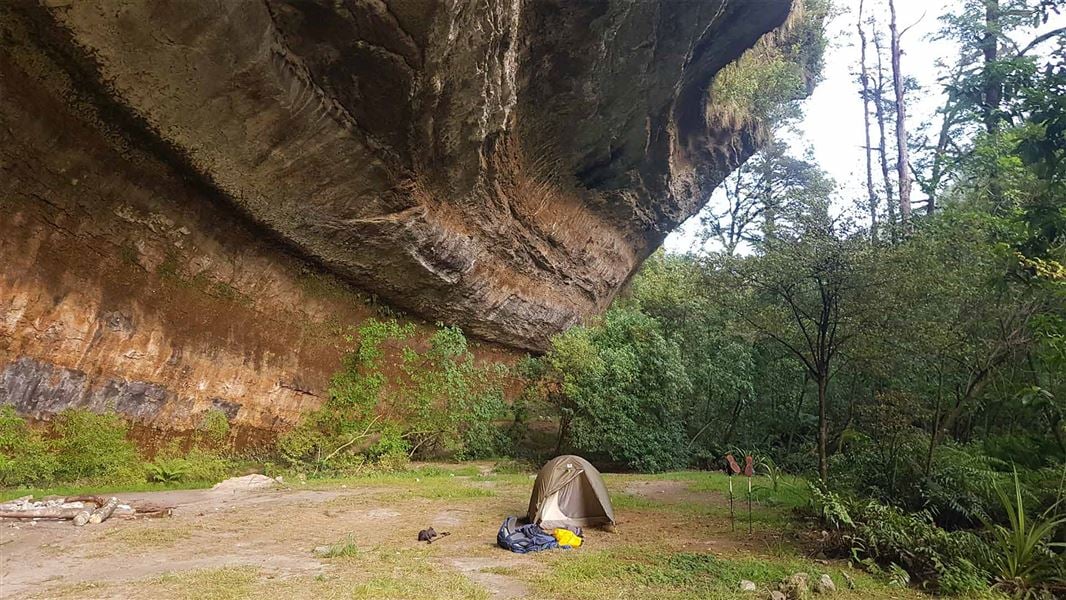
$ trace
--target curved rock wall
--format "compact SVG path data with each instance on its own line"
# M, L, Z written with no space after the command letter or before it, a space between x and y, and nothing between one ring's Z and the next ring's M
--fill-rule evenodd
M0 400L37 415L68 405L115 406L146 423L179 429L208 407L224 409L249 430L276 430L316 403L338 361L338 330L374 312L369 295L428 320L458 324L477 337L518 349L542 350L551 335L600 311L672 228L699 209L712 188L752 150L751 131L708 124L708 89L715 73L787 19L790 0L631 1L627 0L292 0L52 2L28 0L0 5L0 375Z

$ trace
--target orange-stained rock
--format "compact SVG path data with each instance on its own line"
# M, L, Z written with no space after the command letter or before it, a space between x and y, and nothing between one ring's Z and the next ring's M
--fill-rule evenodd
M473 336L517 349L482 348L479 354L511 357L545 348L550 336L601 311L672 228L699 210L712 188L754 149L752 125L710 121L708 90L715 73L785 21L793 4L789 0L719 1L402 0L169 2L138 0L63 3L31 0L0 5L0 400L41 418L66 406L115 407L149 428L188 429L205 409L218 408L247 431L276 432L319 403L330 375L339 365L344 332L387 303L422 319L460 325Z

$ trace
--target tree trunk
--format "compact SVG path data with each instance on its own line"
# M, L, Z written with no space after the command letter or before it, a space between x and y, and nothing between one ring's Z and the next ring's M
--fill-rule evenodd
M809 372L804 370L804 375L799 394L797 399L795 412L791 428L789 430L789 434L786 445L786 454L791 454L796 425L799 421L799 418L804 400L809 379Z
M823 484L828 484L828 466L827 462L828 456L827 452L828 438L827 399L827 394L828 377L819 373L817 378L818 392L819 429L818 440L818 452L819 474L820 479Z
M869 210L871 222L870 236L872 241L877 241L877 220L878 198L874 190L872 156L870 112L869 108L870 98L870 89L866 58L867 39L862 24L863 1L860 0L858 11L857 29L860 40L860 79L863 108L865 143L866 173Z
M727 446L730 442L735 432L735 429L743 403L743 396L742 392L738 390L737 397L727 428L722 438L722 444Z
M875 29L874 36L874 43L877 56L877 87L875 91L875 114L879 129L880 163L886 199L886 204L888 215L888 222L890 226L893 241L896 235L894 227L896 221L895 202L887 155L888 155L884 93L886 84L882 62L882 50L879 35Z
M901 222L905 224L909 222L911 214L911 201L910 197L911 185L910 177L907 139L905 94L901 64L900 34L897 25L895 4L894 0L889 0L890 15L891 53L891 60L895 101L897 149L898 155L897 166Z
M556 455L559 455L570 424L570 418L560 417L560 424L555 452Z
M994 64L998 58L998 38L1000 26L1000 5L999 0L984 0L985 8L985 30L981 40L981 45L984 61L984 76L982 114L986 129L989 134L995 134L999 129L999 109L1002 99L1002 85L999 77L995 73Z

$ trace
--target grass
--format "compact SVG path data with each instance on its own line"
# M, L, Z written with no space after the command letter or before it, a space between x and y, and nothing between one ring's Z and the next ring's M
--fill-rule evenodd
M243 566L168 574L161 576L150 584L160 592L178 598L192 600L236 600L248 597L259 575L257 568Z
M211 487L218 482L213 481L161 482L139 482L120 484L103 484L89 483L37 488L31 487L12 488L0 489L0 502L31 495L36 499L48 496L102 495L117 494L125 492L149 492L175 490L198 489Z
M359 557L362 553L362 551L355 542L352 534L349 534L346 541L332 544L326 552L319 554L320 558L350 558Z
M148 523L132 523L124 527L108 529L103 536L119 545L122 550L129 550L159 548L173 545L191 538L194 532L189 525L153 522Z
M848 589L839 570L797 558L771 558L748 556L725 559L708 553L690 552L670 552L654 546L626 545L609 549L556 554L550 557L549 574L529 578L528 583L538 596L596 600L604 598L723 599L738 597L739 580L745 579L754 582L764 595L793 573L806 572L813 582L825 572L835 579L839 590L835 598L920 598L920 593L894 589L888 596L885 586L870 576L850 569L849 573L857 587L853 590Z
M425 570L420 570L416 576L412 573L402 573L375 577L353 588L351 598L356 599L406 599L417 598L422 600L463 598L476 600L489 598L488 592L460 574L431 567Z
M83 582L52 588L44 595L33 596L52 600L82 600L86 598L141 598L187 600L241 600L252 597L253 589L260 575L259 569L248 566L239 566L171 573L135 582L129 587L120 588L114 583Z
M465 481L429 479L410 486L396 495L397 499L416 498L421 498L437 500L466 500L478 498L487 498L496 497L495 490L479 487L472 487Z

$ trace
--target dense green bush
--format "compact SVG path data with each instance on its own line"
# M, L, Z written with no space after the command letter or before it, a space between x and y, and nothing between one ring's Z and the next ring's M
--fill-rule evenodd
M897 508L872 500L854 499L811 485L812 509L831 530L823 549L827 554L851 558L874 572L883 573L902 584L915 583L930 590L950 594L960 594L986 589L990 574L984 567L988 547L974 534L962 531L950 532L936 526L928 512L906 513Z
M81 409L69 409L57 414L53 420L38 430L29 427L25 419L17 415L12 407L0 407L0 486L44 486L60 484L120 485L147 481L163 483L192 482L213 482L224 478L233 469L233 461L227 457L229 426L224 414L219 411L206 412L191 439L191 447L183 452L179 441L175 440L156 454L152 462L146 462L128 435L128 423L115 413L96 413Z
M48 443L40 433L29 428L24 420L15 413L14 407L4 405L0 410L0 485L8 486L23 485L39 485L53 481L59 465L57 457L51 453Z
M893 444L886 444L886 437L875 439L864 434L856 434L850 437L844 451L833 458L832 464L838 486L912 512L927 511L941 527L956 528L978 525L981 519L995 511L998 504L993 490L996 483L1004 478L1005 463L984 454L978 445L963 446L949 442L934 449L932 459L928 460L930 437L918 429L909 428L897 436Z
M405 466L409 457L447 455L462 458L493 456L505 452L508 440L496 422L509 414L503 395L504 368L498 365L478 366L460 329L441 326L424 343L414 338L414 328L391 321L369 320L349 339L354 347L345 357L343 368L331 380L328 399L321 408L305 416L297 427L279 438L276 447L289 466L321 472L344 473L370 468L396 468Z
M69 409L57 414L52 424L53 434L52 446L59 462L54 475L56 480L65 482L82 481L105 481L109 483L143 481L143 463L135 446L127 437L128 424L115 413L96 413L81 409Z
M609 459L640 471L659 471L686 466L689 457L682 403L690 383L683 366L679 346L663 336L657 321L637 311L613 308L604 317L601 323L593 327L576 327L554 338L549 352L543 359L545 366L534 385L542 391L542 398L556 413L560 421L559 448L568 443L580 452Z

